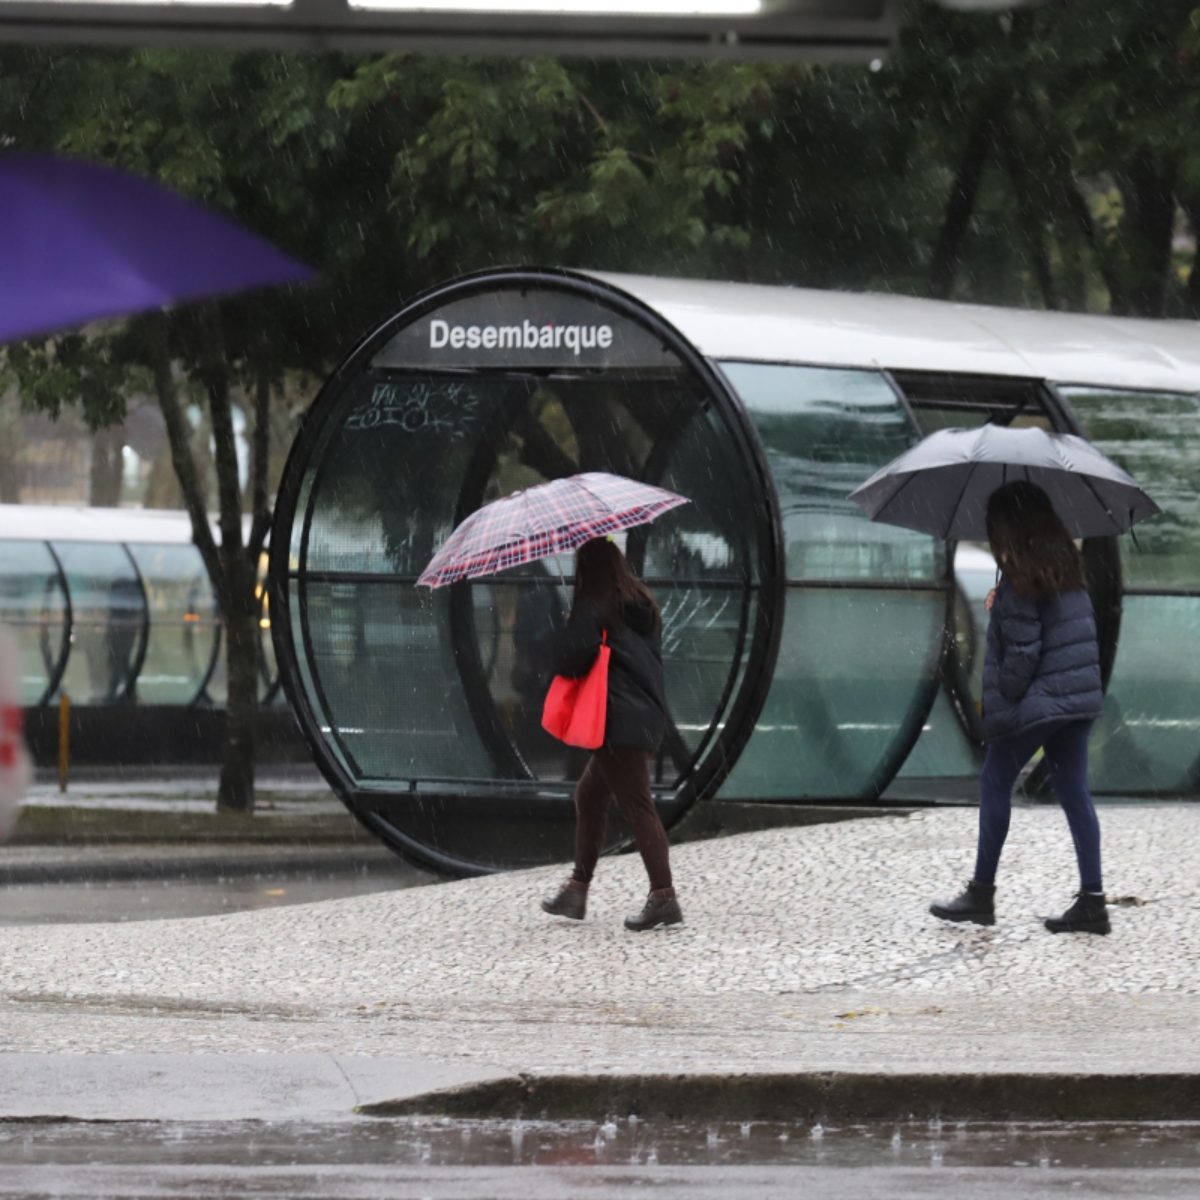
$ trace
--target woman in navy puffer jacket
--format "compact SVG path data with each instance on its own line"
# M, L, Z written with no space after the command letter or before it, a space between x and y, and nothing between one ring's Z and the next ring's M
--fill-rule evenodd
M931 905L932 914L946 920L994 924L994 878L1009 826L1012 788L1021 770L1040 747L1050 767L1052 782L1072 832L1081 876L1081 889L1067 913L1044 922L1051 932L1110 932L1102 887L1099 826L1087 783L1087 744L1092 722L1100 715L1103 704L1096 626L1091 601L1084 586L1082 558L1043 489L1023 480L1001 487L989 499L987 518L989 541L1004 577L987 601L990 611L984 677L983 728L988 747L980 782L980 829L975 874L964 893L953 901Z

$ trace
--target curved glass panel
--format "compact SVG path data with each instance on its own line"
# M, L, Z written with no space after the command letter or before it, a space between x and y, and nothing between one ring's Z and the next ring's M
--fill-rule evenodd
M898 395L878 372L752 363L725 362L720 365L749 412L763 442L778 496L783 520L789 580L940 581L943 568L941 544L930 537L867 519L848 494L877 470L915 443L919 435Z
M752 739L719 794L724 799L784 799L874 797L882 790L932 700L927 690L935 684L945 610L945 596L934 591L840 589L790 590L782 644L772 687Z
M661 602L671 727L651 776L668 819L676 788L693 776L747 679L746 663L759 626L759 533L765 506L723 393L713 394L653 333L588 296L523 289L466 296L403 327L327 400L296 486L297 507L290 528L275 530L278 546L286 546L294 674L320 737L353 786L353 809L384 836L456 863L482 868L549 861L570 854L573 824L571 786L588 757L546 736L539 723L550 670L546 639L566 623L574 556L566 555L434 591L414 586L422 569L465 515L512 491L584 471L603 470L659 484L688 496L691 503L624 537L627 554ZM619 820L612 821L611 843L629 835Z
M312 489L300 549L300 609L306 625L310 679L338 752L358 780L428 780L444 778L501 778L472 716L460 682L451 627L450 590L416 589L416 577L454 526L459 493L482 428L512 387L502 379L478 378L465 381L400 377L371 371L355 382L343 402L337 435L328 442ZM403 412L422 412L422 422L380 419L381 395Z
M764 711L742 756L720 793L723 798L834 798L878 795L914 738L934 698L946 603L944 546L931 537L869 521L848 496L855 487L917 440L917 431L901 400L878 372L748 363L721 363L722 369L742 399L761 437L779 498L786 545L788 598L778 663Z
M129 555L122 545L63 541L52 543L68 582L74 624L71 652L59 691L69 694L74 704L131 703L136 699L136 673L144 645L148 619L141 584Z
M732 690L733 675L744 649L757 556L751 500L717 415L699 410L687 379L610 379L603 381L545 381L532 392L528 405L510 408L511 434L496 458L483 493L491 496L517 484L526 487L554 478L544 471L571 473L602 468L616 458L626 474L654 482L693 500L622 539L633 564L656 594L662 610L664 661L672 721L654 772L658 783L674 787L710 734ZM575 779L587 758L555 741L541 727L541 708L551 676L542 648L552 633L564 625L570 606L571 555L471 583L474 638L489 692L523 767L539 779Z
M1123 576L1126 589L1200 589L1200 398L1186 394L1122 391L1077 387L1059 387L1091 443L1126 470L1164 510L1136 527L1136 538L1126 534L1121 539Z
M45 698L66 651L69 632L67 617L67 600L54 557L44 542L0 539L0 622L13 629L20 647L21 703L27 706L37 704Z
M1111 793L1194 792L1200 780L1200 597L1137 594L1125 596L1118 650L1106 697L1104 712L1091 737L1090 774L1095 790Z
M988 548L960 542L955 552L955 576L958 587L956 602L956 635L960 661L969 686L970 696L978 711L982 704L984 663L986 652L986 637L990 616L986 603L989 592L996 586L997 574L995 561Z
M1090 441L1130 473L1159 504L1163 512L1138 526L1135 535L1120 538L1125 593L1117 651L1102 718L1092 737L1091 776L1095 791L1112 793L1183 792L1194 790L1200 778L1200 657L1200 627L1200 397L1182 394L1060 387Z
M980 760L963 730L962 724L951 702L947 689L940 687L932 709L925 720L920 737L905 761L888 793L889 797L905 795L905 780L921 780L914 793L924 798L932 798L930 781L941 780L950 785L942 793L959 799L965 791L976 792L975 780L979 772Z
M220 622L214 595L201 555L194 546L131 544L128 548L142 578L149 607L150 629L144 662L137 678L137 702L144 704L185 705L197 699L214 665Z

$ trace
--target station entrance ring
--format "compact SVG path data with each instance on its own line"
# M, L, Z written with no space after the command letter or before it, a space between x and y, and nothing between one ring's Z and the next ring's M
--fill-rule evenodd
M655 801L667 826L721 785L754 728L772 678L785 600L778 504L758 435L725 380L684 337L646 305L608 284L567 271L509 270L472 275L427 294L377 328L335 371L308 412L281 481L271 545L271 627L284 686L320 768L357 819L396 850L447 873L470 874L570 860L573 846L573 786L588 756L554 741L540 727L541 706L550 678L545 642L568 616L573 560L567 555L432 591L414 584L430 557L460 521L484 504L522 488L584 471L607 471L669 488L692 501L624 537L626 554L661 604L670 729L650 768ZM614 810L609 832L610 849L630 837Z

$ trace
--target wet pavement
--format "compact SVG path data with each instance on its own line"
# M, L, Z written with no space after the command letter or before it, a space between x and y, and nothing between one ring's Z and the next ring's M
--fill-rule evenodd
M0 925L77 924L140 921L201 917L367 895L426 884L435 877L389 856L390 861L362 864L354 868L254 873L248 876L207 874L200 879L183 875L187 863L180 864L177 877L81 881L33 884L11 884L0 889Z
M1200 1192L1200 1126L1193 1124L882 1123L839 1126L789 1122L666 1124L612 1116L578 1122L410 1120L348 1120L326 1123L216 1122L109 1124L0 1123L0 1197L290 1197L489 1200L591 1199L647 1193L657 1197L860 1198L912 1196L997 1197L1191 1197Z

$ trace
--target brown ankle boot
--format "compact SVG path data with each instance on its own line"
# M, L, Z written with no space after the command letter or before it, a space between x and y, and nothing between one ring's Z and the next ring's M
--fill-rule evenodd
M624 926L631 931L643 931L682 923L683 917L673 887L650 891L643 909L637 916L624 918Z
M542 910L551 915L561 916L574 920L585 919L588 885L579 882L573 878L568 878L555 896L543 899L541 903Z

